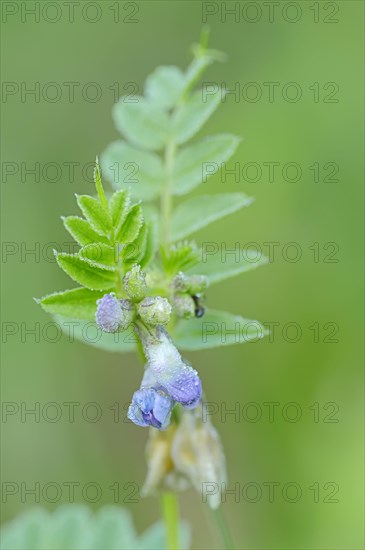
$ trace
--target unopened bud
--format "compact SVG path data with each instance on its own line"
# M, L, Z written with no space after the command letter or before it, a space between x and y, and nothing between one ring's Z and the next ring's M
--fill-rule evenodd
M187 275L183 272L179 272L176 276L173 281L173 286L175 291L179 293L188 293L192 295L199 294L207 288L209 283L208 278L204 275Z
M156 325L164 325L168 323L170 319L172 309L167 299L159 296L154 297L149 297L145 298L139 303L138 308L138 312L143 321L147 324L155 326Z
M175 277L173 281L173 287L176 292L178 292L183 293L188 291L189 287L189 280L187 276L182 272L179 272Z
M133 320L134 314L134 309L132 304L127 300L118 300L114 293L113 293L103 295L103 298L97 301L97 309L95 318L98 325L104 332L111 332L111 333L126 329Z
M209 282L207 277L204 275L193 275L189 277L189 290L190 294L195 295L200 293L205 290L208 286Z
M187 294L175 294L173 298L173 309L177 316L183 318L188 319L194 317L195 313L195 304L193 298Z
M133 303L126 299L120 299L120 304L123 316L123 330L127 328L133 321L135 316L135 309Z
M139 265L135 265L125 276L123 280L125 289L129 297L134 300L138 302L144 298L146 294L146 286L145 277Z

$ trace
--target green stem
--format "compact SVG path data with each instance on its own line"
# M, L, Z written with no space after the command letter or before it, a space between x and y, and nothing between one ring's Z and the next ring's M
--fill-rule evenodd
M161 235L161 241L164 245L168 245L169 241L170 221L172 206L172 198L171 194L172 180L172 174L176 147L175 142L171 141L167 145L165 151L165 184L161 198L161 212L162 216Z
M161 501L162 515L165 523L166 531L166 536L167 548L170 550L179 550L179 516L177 496L174 492L165 492L161 494Z
M211 512L214 518L217 528L220 533L225 550L234 550L234 546L232 538L227 524L222 511L220 507L216 510Z

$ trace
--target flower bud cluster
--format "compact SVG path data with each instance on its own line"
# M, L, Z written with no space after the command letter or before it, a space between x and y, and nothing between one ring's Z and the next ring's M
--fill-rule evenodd
M135 320L140 319L145 325L154 327L160 325L167 325L170 319L172 308L167 299L160 296L146 296L147 292L147 287L144 274L137 264L125 275L123 282L124 290L129 299L118 299L114 293L105 294L102 299L97 301L96 322L101 329L106 332L116 332L125 330Z

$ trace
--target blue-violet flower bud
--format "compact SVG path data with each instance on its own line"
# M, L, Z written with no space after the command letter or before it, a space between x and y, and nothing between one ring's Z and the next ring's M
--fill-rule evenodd
M97 325L105 332L113 333L119 330L125 330L132 321L133 319L133 305L126 300L118 300L114 293L112 293L103 295L103 298L97 301L97 309L95 317Z

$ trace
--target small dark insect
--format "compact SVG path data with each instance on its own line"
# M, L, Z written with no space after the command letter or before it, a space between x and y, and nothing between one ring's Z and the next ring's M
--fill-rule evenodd
M198 318L204 317L203 316L205 312L205 308L201 305L199 301L200 299L200 295L193 295L192 298L194 300L195 306L195 316Z

